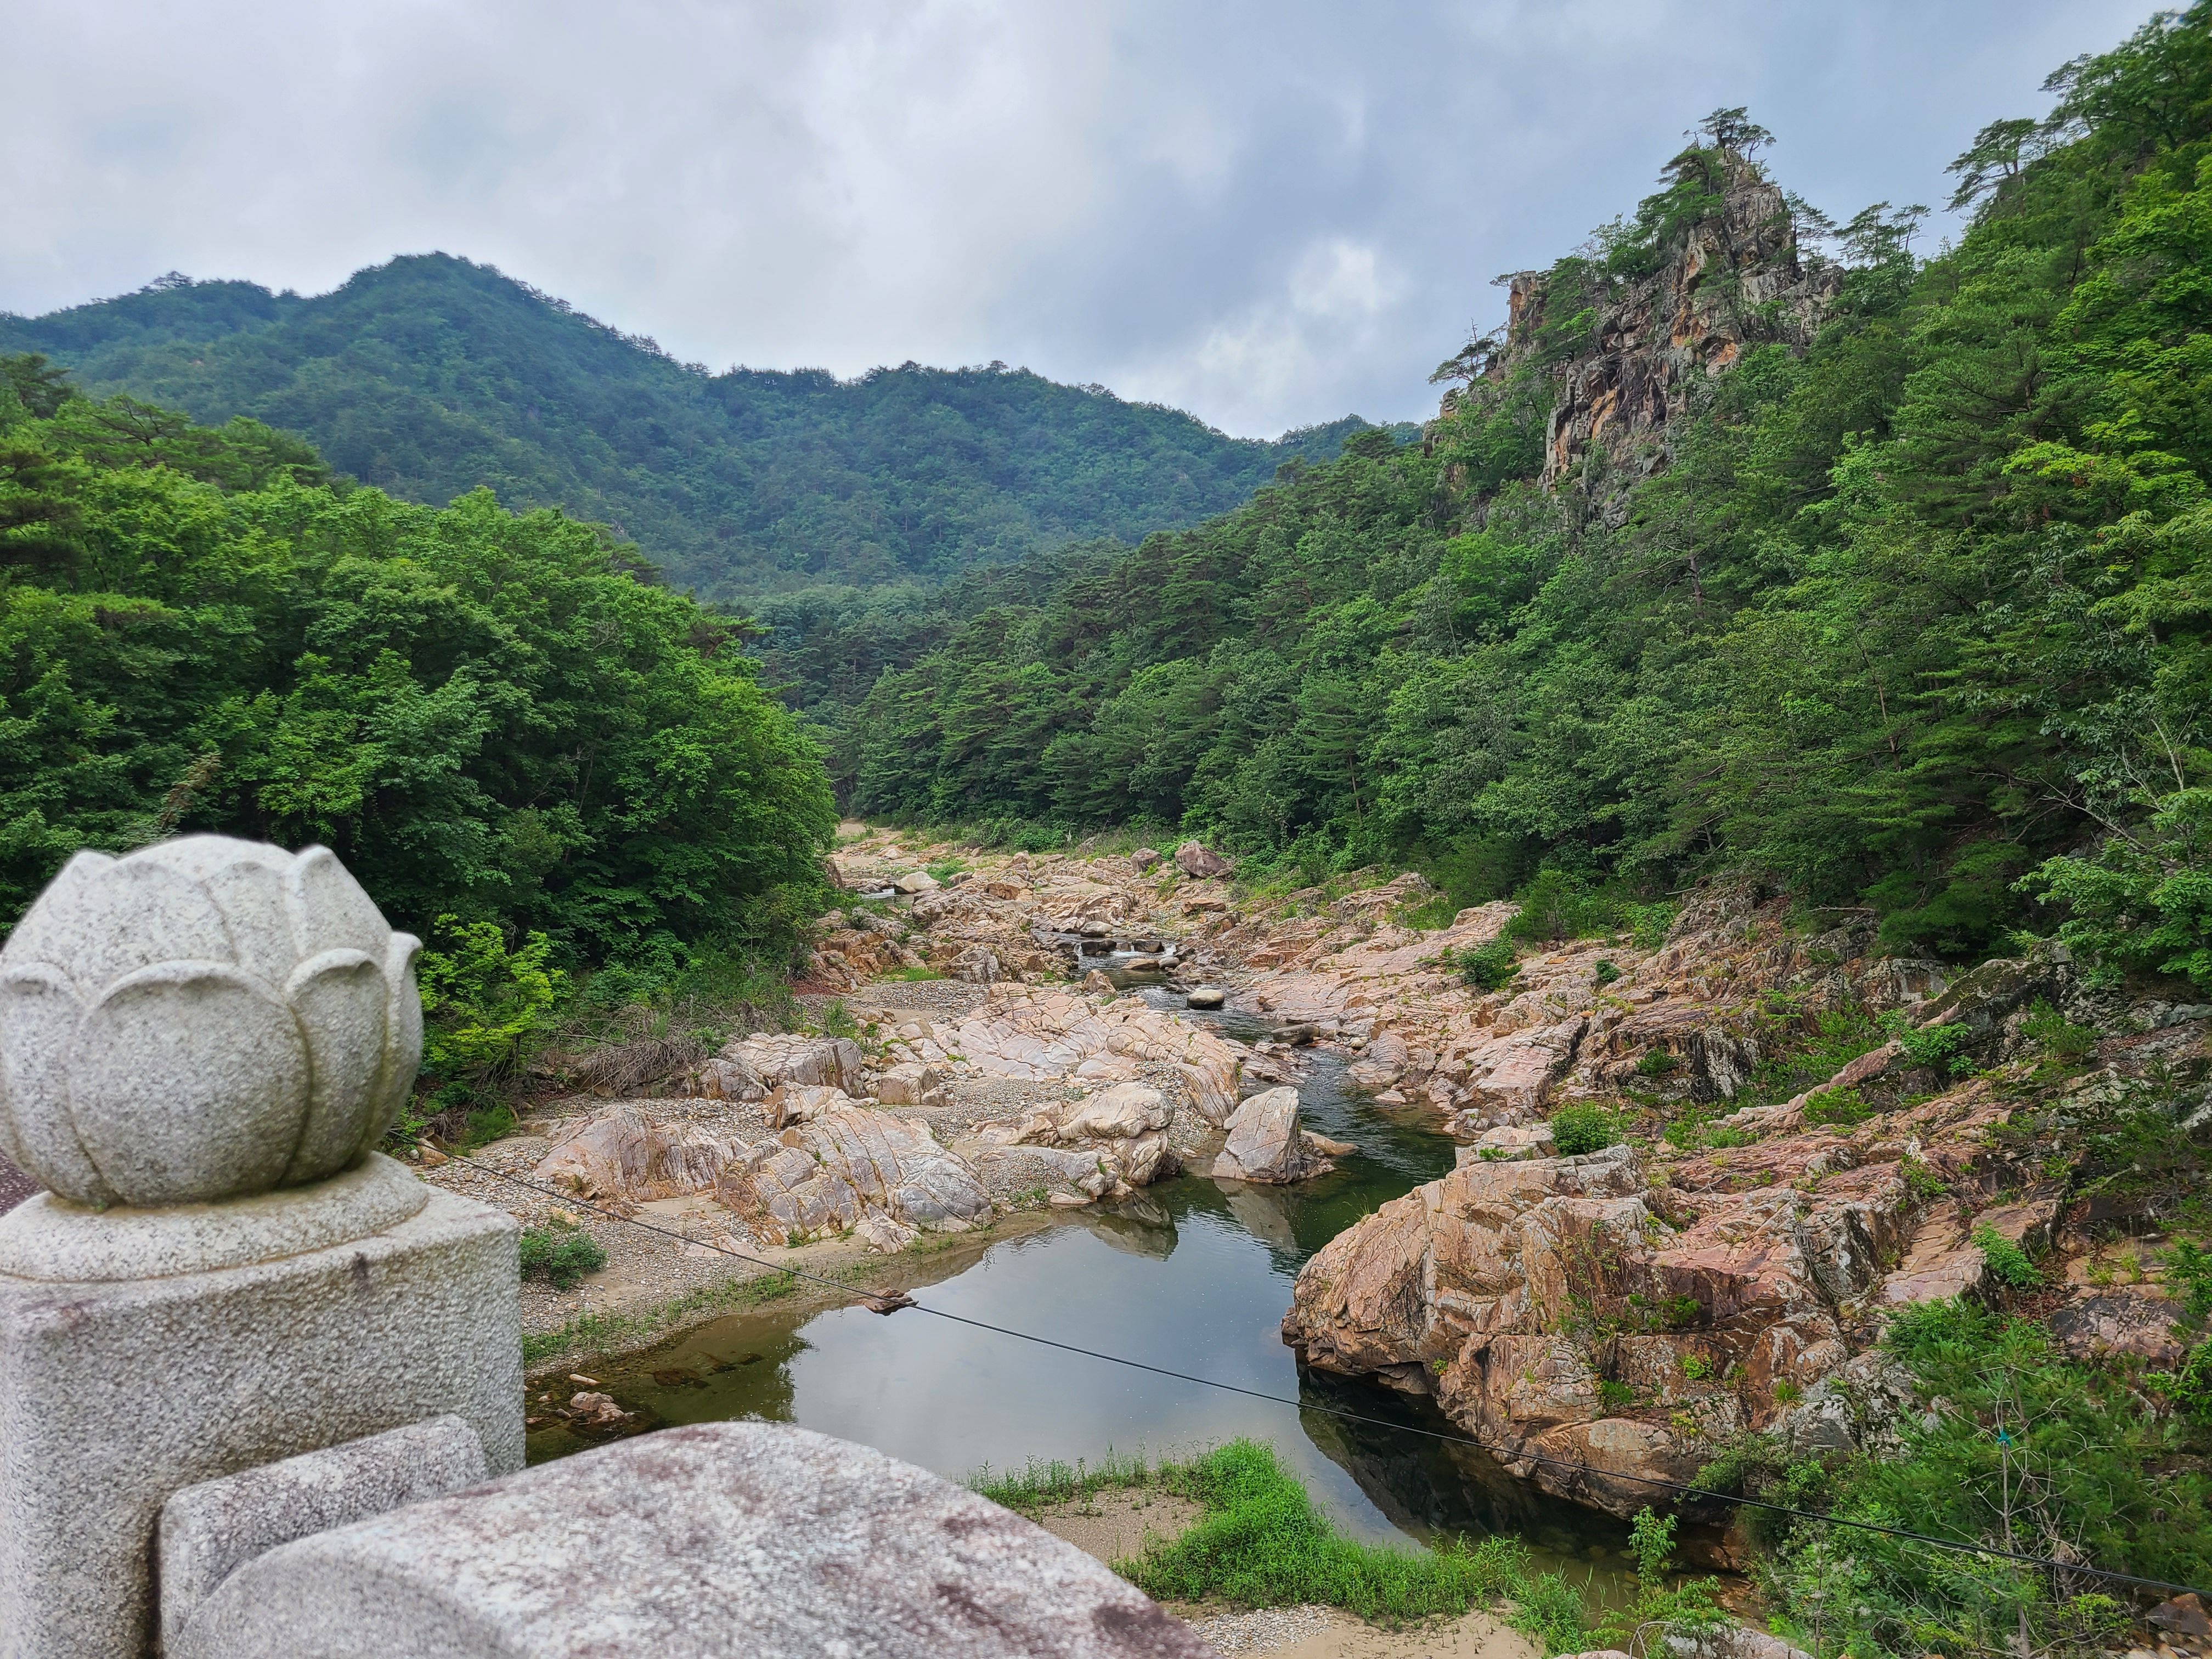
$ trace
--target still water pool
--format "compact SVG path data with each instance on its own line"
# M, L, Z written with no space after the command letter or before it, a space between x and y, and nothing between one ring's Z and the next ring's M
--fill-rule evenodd
M955 1478L1034 1460L1096 1458L1109 1450L1175 1455L1243 1435L1268 1440L1347 1532L1378 1541L1501 1531L1523 1535L1546 1556L1614 1560L1624 1534L1603 1518L1531 1492L1475 1449L1147 1374L907 1310L887 1318L853 1306L826 1312L777 1314L774 1308L726 1317L593 1372L623 1406L667 1425L745 1418L793 1422L874 1447ZM1392 1112L1346 1083L1341 1057L1315 1052L1299 1092L1308 1127L1362 1149L1330 1175L1291 1188L1226 1188L1188 1174L1151 1188L1133 1201L988 1247L973 1265L915 1293L927 1307L1261 1392L1420 1428L1451 1431L1435 1409L1374 1386L1301 1370L1279 1333L1297 1269L1322 1244L1379 1205L1450 1169L1454 1147L1419 1110ZM578 1449L565 1429L532 1436L533 1462ZM1266 1026L1231 1014L1210 1020L1236 1036L1264 1036Z

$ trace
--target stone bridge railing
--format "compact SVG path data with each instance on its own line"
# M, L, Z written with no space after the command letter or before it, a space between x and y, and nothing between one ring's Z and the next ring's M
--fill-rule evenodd
M422 1040L411 937L395 933L334 856L202 836L70 862L0 949L0 1153L46 1189L0 1214L0 1658L410 1659L410 1656L1203 1656L1188 1630L1083 1553L957 1486L877 1453L784 1425L727 1424L668 1430L524 1470L516 1224L501 1212L425 1186L376 1151L415 1078Z

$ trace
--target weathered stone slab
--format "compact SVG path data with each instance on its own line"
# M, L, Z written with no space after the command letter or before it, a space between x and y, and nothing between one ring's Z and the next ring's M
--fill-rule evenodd
M489 1474L483 1443L468 1422L450 1414L184 1488L172 1496L161 1511L157 1565L163 1644L173 1646L191 1614L236 1569L269 1550L298 1538L349 1524L483 1481Z
M179 1489L446 1413L459 1415L477 1432L495 1472L520 1467L523 1441L516 1223L500 1210L435 1190L416 1215L373 1236L276 1260L204 1273L97 1283L55 1283L0 1274L0 1659L126 1659L149 1652L155 1611L152 1564L161 1506ZM22 1228L27 1212L19 1209L0 1225Z
M175 1650L176 1659L263 1659L272 1654L313 1653L319 1659L578 1659L623 1652L669 1659L811 1659L842 1653L884 1659L1210 1659L1195 1634L1087 1555L960 1486L874 1451L783 1424L725 1423L672 1429L579 1454L495 1483L283 1546L242 1567L202 1607Z

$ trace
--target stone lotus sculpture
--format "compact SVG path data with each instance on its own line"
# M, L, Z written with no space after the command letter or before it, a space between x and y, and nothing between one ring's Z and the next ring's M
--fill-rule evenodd
M222 836L198 836L161 843L118 858L86 851L74 857L26 914L0 952L0 1149L62 1197L85 1205L155 1206L237 1198L331 1177L358 1162L387 1132L419 1066L422 1023L413 967L420 940L392 930L368 895L326 848L298 853Z

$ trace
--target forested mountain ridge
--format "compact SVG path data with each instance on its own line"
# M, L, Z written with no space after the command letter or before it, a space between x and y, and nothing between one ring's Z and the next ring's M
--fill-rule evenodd
M0 315L0 354L44 354L92 396L126 393L216 423L241 414L306 436L334 468L403 499L436 506L481 486L513 507L558 506L573 516L610 523L678 583L726 599L825 582L933 581L1073 538L1142 537L1232 508L1292 459L1328 459L1364 422L1352 416L1270 443L1231 439L1180 412L1006 368L882 368L848 383L820 370L706 372L600 324L489 267L434 253L364 270L331 294L306 298L243 283L164 279L139 292L32 319Z
M1455 386L1418 446L1362 434L1336 463L1295 471L1236 513L943 620L937 644L883 672L856 704L807 675L834 661L848 685L866 680L866 627L833 617L769 641L773 667L828 733L838 784L861 812L1069 827L1147 818L1188 827L1311 875L1395 860L1425 864L1466 900L1507 889L1549 864L1566 880L1662 890L1718 867L1756 869L1816 903L1871 906L1893 948L1972 957L2020 930L2057 928L2108 963L2212 978L2212 653L2205 644L2212 416L2212 8L2202 3L2055 73L2050 113L1993 124L1951 167L1973 220L1957 246L1923 262L1910 251L1916 215L1880 204L1838 228L1766 182L1761 131L1723 111L1664 170L1659 191L1523 288L1512 332L1475 343L1445 367ZM1787 221L1728 228L1753 185ZM1768 245L1745 262L1704 257L1748 230Z

